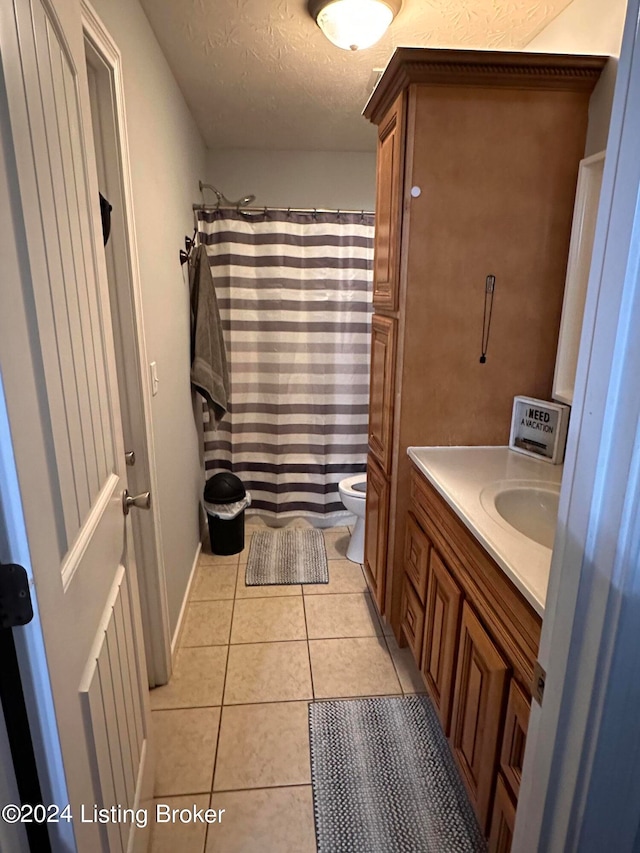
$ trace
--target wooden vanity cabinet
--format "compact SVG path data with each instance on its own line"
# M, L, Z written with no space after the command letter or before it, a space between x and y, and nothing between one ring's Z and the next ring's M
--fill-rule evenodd
M513 399L518 394L549 399L552 387L579 162L584 155L589 97L604 65L605 58L505 52L401 48L393 55L364 112L378 129L376 227L374 260L370 453L388 478L388 553L366 557L387 575L374 589L381 613L402 643L401 618L406 523L409 509L410 464L406 454L407 446L507 445ZM486 363L479 364L486 277L490 274L496 278L490 340ZM369 535L366 546L380 547L380 539ZM368 501L367 513L379 511Z
M491 840L492 850L508 853L518 798L531 700L530 689L539 643L541 619L435 489L415 467L410 479L410 508L406 532L401 624L402 636L411 649L447 737L482 830Z

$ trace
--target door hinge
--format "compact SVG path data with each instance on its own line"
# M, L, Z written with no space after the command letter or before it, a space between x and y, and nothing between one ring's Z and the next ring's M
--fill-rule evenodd
M532 685L532 695L539 705L542 705L544 691L546 679L546 672L539 662L540 661L536 661L534 667L534 671Z
M33 617L33 611L28 578L26 570L22 566L15 564L0 564L0 629L8 629L29 623Z

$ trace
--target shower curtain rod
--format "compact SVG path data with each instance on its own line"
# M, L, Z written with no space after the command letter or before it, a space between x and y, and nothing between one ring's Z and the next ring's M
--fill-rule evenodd
M325 213L374 215L374 211L371 211L359 209L355 210L343 209L305 208L262 206L251 207L234 205L202 204L193 204L191 208L195 211L224 210L232 210L240 212L257 213L265 213L268 211L292 213Z
M250 207L251 203L255 201L255 194L247 195L237 201L231 201L217 188L211 184L203 183L200 179L199 188L203 198L203 204L193 204L192 209L196 211L201 210L205 211L212 210L232 210L266 214L268 210L277 212L298 213L324 213L373 215L373 211L311 208L304 208L260 206ZM217 204L204 204L204 192L205 188L211 190L216 196Z

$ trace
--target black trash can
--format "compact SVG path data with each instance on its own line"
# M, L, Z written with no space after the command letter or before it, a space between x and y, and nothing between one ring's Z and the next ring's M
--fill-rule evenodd
M244 547L244 523L245 509L250 503L250 497L240 479L230 472L220 472L209 479L206 483L204 491L204 500L207 513L212 554L231 555L241 552Z

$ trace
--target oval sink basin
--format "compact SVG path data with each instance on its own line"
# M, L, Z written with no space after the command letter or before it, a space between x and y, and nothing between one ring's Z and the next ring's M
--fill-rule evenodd
M559 499L559 487L548 483L512 483L505 482L491 486L484 490L482 503L488 511L492 509L510 526L528 538L549 549L553 548L557 519Z
M497 511L506 522L529 538L550 549L553 548L557 519L559 499L559 492L543 488L522 487L508 489L499 492L495 497L495 506Z

